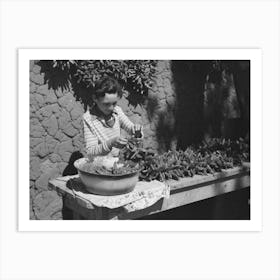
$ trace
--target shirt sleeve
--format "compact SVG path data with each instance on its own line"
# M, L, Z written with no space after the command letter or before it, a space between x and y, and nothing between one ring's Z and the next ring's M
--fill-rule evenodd
M116 112L117 112L119 119L121 129L122 128L127 132L131 134L132 134L132 132L134 125L124 113L122 109L120 108L122 107L117 106L116 108Z
M84 136L86 152L88 156L92 156L105 155L109 153L110 152L110 148L107 146L106 142L98 143L98 137L90 127L88 123L84 120L83 119Z

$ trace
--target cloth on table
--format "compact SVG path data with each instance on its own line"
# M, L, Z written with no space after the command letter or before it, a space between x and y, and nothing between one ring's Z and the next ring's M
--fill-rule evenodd
M144 209L152 205L162 198L169 198L170 192L170 188L168 184L155 180L148 182L140 181L136 183L135 189L131 192L125 194L112 196L105 196L92 194L88 192L79 177L74 179L70 179L67 183L67 187L71 189L74 195L75 196L80 197L89 201L94 205L98 207L106 207L112 209L122 207L128 212L132 212L138 210Z

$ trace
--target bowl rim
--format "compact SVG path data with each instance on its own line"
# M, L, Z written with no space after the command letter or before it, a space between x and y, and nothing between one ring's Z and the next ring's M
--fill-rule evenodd
M79 164L85 162L86 158L81 158L77 160L74 163L75 168L77 169L79 173L84 174L90 176L96 176L104 178L104 177L111 178L129 177L132 177L138 175L138 177L141 170L140 166L139 169L135 171L129 172L131 173L121 174L101 174L93 172L88 172L80 169Z

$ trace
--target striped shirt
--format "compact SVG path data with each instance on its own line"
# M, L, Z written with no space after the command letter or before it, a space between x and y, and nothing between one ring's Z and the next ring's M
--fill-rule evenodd
M124 113L120 106L115 106L113 113L115 117L115 122L113 127L109 127L105 126L102 122L97 116L90 114L89 110L83 115L83 119L84 135L86 152L88 156L101 156L110 154L114 155L118 154L119 149L113 147L111 150L106 143L106 141L110 140L116 137L120 137L121 128L132 135L132 130L134 125Z

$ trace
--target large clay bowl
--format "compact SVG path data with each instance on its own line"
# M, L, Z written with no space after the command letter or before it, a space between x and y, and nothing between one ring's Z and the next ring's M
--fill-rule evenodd
M105 175L89 173L84 171L80 169L81 164L86 160L82 158L75 161L74 165L77 169L82 182L85 186L87 191L94 194L107 196L124 194L133 191L137 182L139 178L139 171L123 175Z

